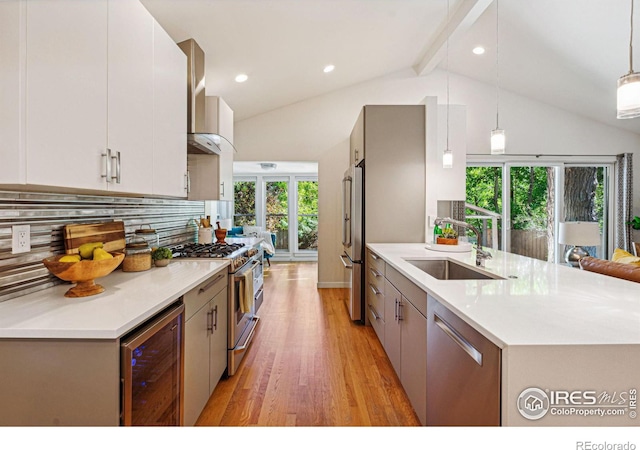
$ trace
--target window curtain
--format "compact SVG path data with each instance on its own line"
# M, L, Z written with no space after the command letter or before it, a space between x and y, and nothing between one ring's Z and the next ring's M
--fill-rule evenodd
M633 215L632 209L633 205L633 184L632 180L633 174L632 157L631 153L617 155L616 160L615 176L616 190L616 216L614 240L614 244L615 248L621 248L626 250L632 252L631 245L632 239L630 226L626 223L631 220Z

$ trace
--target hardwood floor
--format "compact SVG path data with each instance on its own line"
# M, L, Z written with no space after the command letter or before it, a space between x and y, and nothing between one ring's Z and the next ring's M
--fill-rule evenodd
M253 343L235 375L219 382L196 425L215 426L392 426L420 425L418 420L383 349L372 328L354 324L349 318L345 303L348 289L317 289L317 263L280 263L272 262L271 267L265 266L265 300L259 312L261 318Z

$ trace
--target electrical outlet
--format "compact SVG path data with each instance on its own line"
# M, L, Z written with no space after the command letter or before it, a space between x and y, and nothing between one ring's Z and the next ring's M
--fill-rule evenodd
M18 226L12 226L12 254L25 253L31 251L30 238L30 225L22 225Z

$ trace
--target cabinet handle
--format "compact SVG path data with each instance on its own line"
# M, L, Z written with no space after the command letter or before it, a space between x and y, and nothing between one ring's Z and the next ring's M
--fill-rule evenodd
M434 314L434 323L448 336L478 364L478 365L482 366L482 354L471 344L453 328L436 314Z
M214 324L213 326L213 318L214 310L209 310L207 313L207 332L209 332L213 333L214 329L213 331Z
M199 289L198 294L199 295L203 293L209 289L216 283L220 280L225 276L225 274L221 274L216 277L216 278L206 285Z
M377 278L381 276L382 276L382 274L378 272L373 269L370 269L371 274L375 277Z
M191 173L187 171L184 176L185 181L184 186L184 188L187 194L191 192L190 174Z
M357 162L358 161L358 157L359 153L358 149L355 149L355 158L354 162Z
M369 286L372 291L375 295L378 295L382 293L378 290L376 288L373 284L370 283Z
M111 172L111 163L112 158L111 153L111 149L107 148L106 153L102 153L102 156L106 157L105 158L105 175L101 175L102 178L105 178L107 183L111 183L112 179Z
M218 305L216 305L213 310L215 315L215 318L213 326L214 330L218 331L217 330L218 314Z
M120 152L116 152L116 156L114 158L116 161L116 183L121 184L119 183L123 180L122 179L120 176Z
M380 258L376 255L377 254L371 253L370 254L372 258L372 259L377 260Z
M222 197L226 196L225 195L225 184L224 180L221 184L222 189L221 196Z
M380 317L377 312L373 306L374 305L369 304L369 307L371 312L375 319L375 320L379 320L380 318Z
M120 184L120 152L112 152L115 154L112 154L111 149L106 149L109 153L108 161L109 165L109 168L108 172L112 183L114 179L117 184ZM116 166L116 176L111 175L112 171L111 166L115 160Z
M396 299L396 319L397 321L401 321L403 320L402 311L403 306L404 306L401 301Z

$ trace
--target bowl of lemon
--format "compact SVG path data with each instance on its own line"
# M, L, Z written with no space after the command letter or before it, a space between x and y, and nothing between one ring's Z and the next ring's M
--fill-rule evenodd
M117 252L108 252L103 249L103 243L99 242L85 243L78 247L79 254L58 255L46 258L42 262L51 273L62 280L77 283L63 295L73 298L84 297L98 294L105 291L104 287L95 283L96 279L106 276L116 269L124 259L125 254Z

